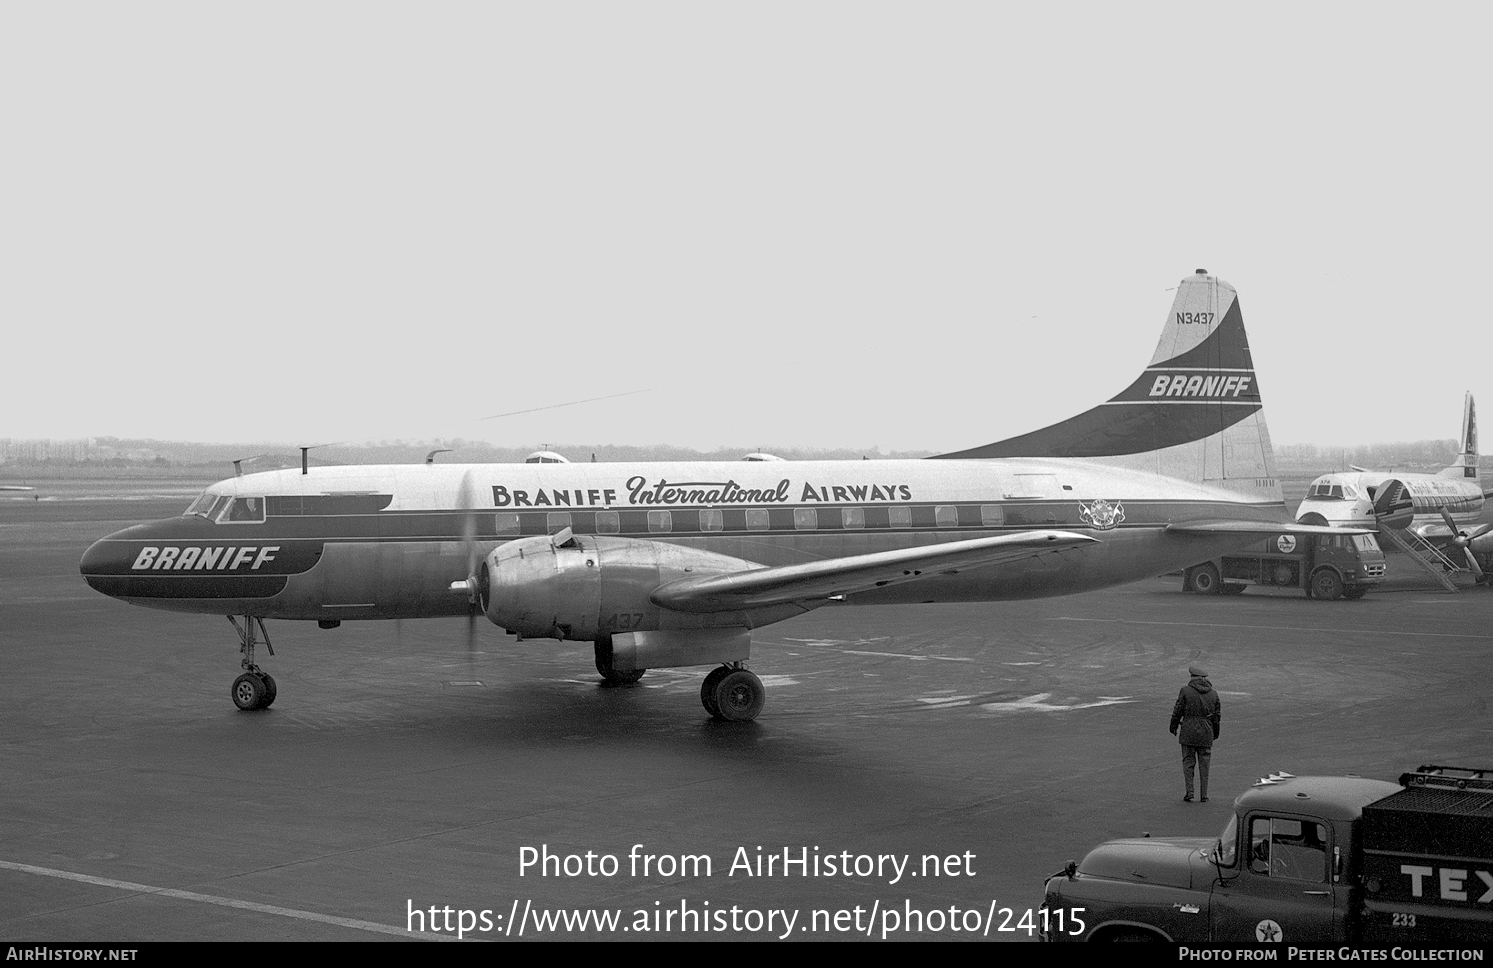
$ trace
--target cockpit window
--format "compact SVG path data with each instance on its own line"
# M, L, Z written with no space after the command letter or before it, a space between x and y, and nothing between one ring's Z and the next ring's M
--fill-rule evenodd
M234 497L227 510L226 515L218 517L220 522L225 521L232 523L259 522L264 521L264 499L259 497L241 497Z
M1356 490L1351 494L1346 496L1342 485L1325 481L1313 482L1307 493L1308 499L1325 500L1340 500L1356 498Z
M194 515L207 517L218 497L208 492L202 492L182 514L187 515Z

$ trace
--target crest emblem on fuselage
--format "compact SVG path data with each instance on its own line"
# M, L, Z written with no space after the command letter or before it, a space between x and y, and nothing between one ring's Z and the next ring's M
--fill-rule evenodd
M1099 530L1109 530L1116 527L1125 520L1125 514L1122 503L1118 501L1112 503L1102 499L1097 499L1087 504L1080 502L1079 518Z

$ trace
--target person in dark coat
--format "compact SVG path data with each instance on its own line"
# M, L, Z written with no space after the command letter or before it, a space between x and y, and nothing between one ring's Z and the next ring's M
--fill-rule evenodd
M1208 802L1208 780L1212 743L1220 735L1221 702L1205 672L1196 665L1189 668L1191 680L1180 690L1171 715L1170 732L1177 736L1182 749L1185 790L1184 801L1191 802L1194 798L1194 764L1198 775L1198 792L1201 802Z

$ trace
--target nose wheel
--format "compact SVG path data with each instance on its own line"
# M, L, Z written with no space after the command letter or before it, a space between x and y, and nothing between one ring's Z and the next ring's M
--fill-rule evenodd
M262 636L265 645L273 657L273 648L261 618L245 616L242 627L235 617L230 615L228 619L240 638L240 650L243 656L241 663L244 672L234 680L229 693L239 710L250 711L267 708L273 703L277 695L277 685L272 676L260 669L254 661L254 652L257 638Z

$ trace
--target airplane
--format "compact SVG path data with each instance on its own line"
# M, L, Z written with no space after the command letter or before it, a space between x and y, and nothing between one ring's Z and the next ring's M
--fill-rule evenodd
M1459 458L1436 474L1374 471L1354 466L1351 471L1327 474L1313 480L1295 516L1301 523L1371 528L1401 544L1398 533L1409 532L1433 547L1461 550L1469 568L1480 581L1486 578L1478 558L1486 561L1493 552L1493 522L1467 531L1467 527L1480 516L1493 490L1484 489L1479 474L1479 454L1474 398L1469 391L1465 396Z
M715 719L754 720L766 700L761 678L747 668L753 630L827 605L997 601L1084 593L1181 569L1274 533L1342 533L1292 521L1282 498L1236 291L1200 269L1180 283L1154 356L1124 391L1081 415L1034 433L938 457L912 460L369 465L308 467L304 448L300 468L244 474L211 485L178 517L136 525L100 539L85 552L79 568L90 587L126 602L160 609L225 615L238 633L242 670L230 693L241 710L266 709L278 687L254 659L267 619L314 621L326 629L348 621L469 615L469 635L478 614L519 637L593 642L596 668L607 684L635 683L649 667L714 666L701 685L701 704Z

